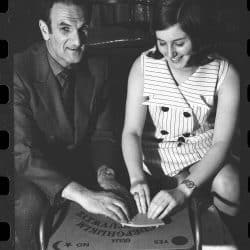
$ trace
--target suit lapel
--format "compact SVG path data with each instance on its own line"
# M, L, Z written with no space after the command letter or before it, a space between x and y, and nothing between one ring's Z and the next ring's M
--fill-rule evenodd
M76 75L75 96L75 130L74 139L75 143L76 143L80 142L85 135L86 135L89 123L91 109L91 105L93 101L94 85L94 79L90 73L88 71L78 70Z
M58 137L68 142L73 142L73 130L67 117L63 106L61 94L60 87L55 76L50 68L48 61L46 47L42 46L37 52L37 56L34 58L37 58L35 67L36 73L35 71L37 81L36 84L36 89L45 110L44 111L48 116L48 120L43 122L51 122L52 127Z

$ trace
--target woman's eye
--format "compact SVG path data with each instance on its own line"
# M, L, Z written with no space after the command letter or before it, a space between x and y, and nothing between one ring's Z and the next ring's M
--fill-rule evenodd
M184 45L183 41L182 43L176 43L175 45L179 47L183 46Z
M165 46L167 44L164 42L159 42L160 47L161 46Z

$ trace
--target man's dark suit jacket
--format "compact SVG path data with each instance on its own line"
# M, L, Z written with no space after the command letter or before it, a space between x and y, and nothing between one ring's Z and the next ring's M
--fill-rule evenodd
M14 142L15 164L17 175L23 177L37 185L47 196L52 203L55 197L70 181L74 180L79 181L88 179L89 175L91 171L90 166L96 170L100 165L105 164L110 165L110 157L113 141L111 130L111 122L107 99L107 89L105 85L105 80L107 76L105 60L101 60L101 58L85 58L77 67L74 108L74 128L70 123L64 109L58 83L48 62L46 44L37 44L22 53L15 55L14 60Z

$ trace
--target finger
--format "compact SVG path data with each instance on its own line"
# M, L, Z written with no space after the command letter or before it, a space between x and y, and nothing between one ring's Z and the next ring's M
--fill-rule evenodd
M162 219L166 216L173 210L176 205L174 203L170 203L166 208L163 213L159 216L159 219Z
M144 189L146 200L147 210L149 208L150 200L150 192L148 188L146 188Z
M113 204L110 204L108 207L108 209L114 213L119 219L119 222L128 222L128 221L125 215L121 209L119 209L121 208Z
M121 202L115 201L114 204L120 208L125 215L128 222L129 220L130 222L130 215L127 208L123 202Z
M159 217L159 219L161 219L165 218L168 214L169 213L167 209L168 208L166 208Z
M120 223L120 219L115 213L108 209L106 209L103 214L104 215L110 218L119 223Z
M136 203L137 207L139 213L142 213L142 210L140 200L138 193L137 192L134 196L134 199Z
M144 189L143 188L142 193L141 191L139 198L140 196L140 201L142 209L142 213L145 214L147 209L147 204L146 197Z
M163 212L166 207L166 204L163 203L161 204L156 207L155 208L152 212L150 218L153 219L157 218L159 215L160 214Z
M150 204L149 210L149 213L153 212L151 211L150 210L151 210L156 206L158 207L160 205L164 202L166 205L170 202L172 198L169 194L170 193L164 192L162 190L158 192L153 198Z
M150 204L149 207L147 215L149 219L150 217L151 219L152 214L155 209L157 209L157 208L161 203L159 199L159 195L157 194L153 199Z
M155 202L151 202L150 206L148 210L147 216L149 217L147 218L151 218L155 210L158 208L159 204Z

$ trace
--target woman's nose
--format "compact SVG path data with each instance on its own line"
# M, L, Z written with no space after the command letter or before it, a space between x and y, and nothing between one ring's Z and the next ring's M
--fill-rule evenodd
M167 53L168 54L168 58L174 58L177 54L176 50L172 47L169 47Z

